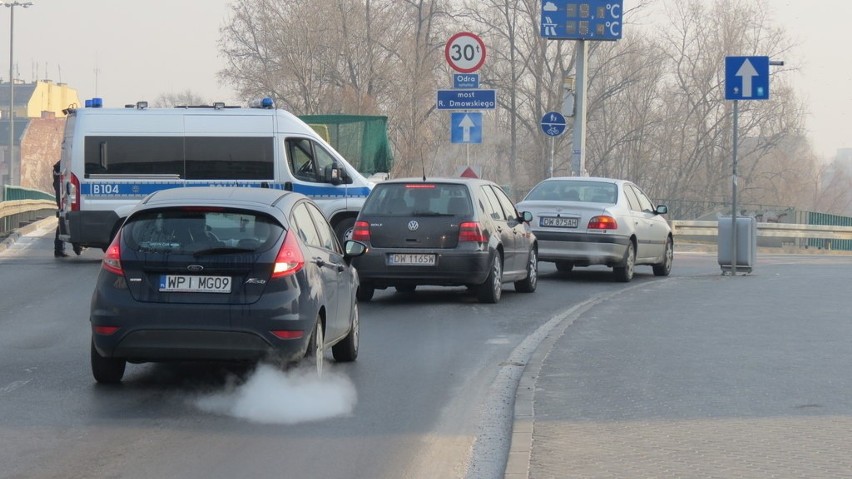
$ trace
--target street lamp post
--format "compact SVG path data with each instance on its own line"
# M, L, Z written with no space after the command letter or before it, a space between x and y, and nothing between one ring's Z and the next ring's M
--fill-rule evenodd
M15 1L11 2L4 2L0 3L4 6L10 8L10 56L9 79L10 86L9 105L9 153L8 178L9 184L15 185L16 172L14 165L14 88L13 65L14 17L14 7L19 6L27 8L33 5L32 2L26 2Z

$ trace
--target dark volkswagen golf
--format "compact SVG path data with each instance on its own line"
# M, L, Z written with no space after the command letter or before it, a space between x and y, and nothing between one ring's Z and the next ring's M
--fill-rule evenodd
M96 381L108 383L121 381L127 362L186 360L258 360L270 357L288 363L310 355L321 374L324 350L330 347L336 361L354 361L358 353L359 318L356 297L358 275L350 265L351 258L365 252L364 244L347 240L344 252L320 209L309 198L297 193L256 188L191 188L167 189L150 195L133 210L106 251L91 303L92 344L91 367Z
M537 284L537 243L527 223L532 215L518 213L512 202L500 187L490 181L462 178L443 178L439 179L401 179L378 183L367 199L355 224L352 238L370 246L366 254L354 260L361 282L358 292L358 300L369 301L376 290L394 287L401 292L413 292L418 285L465 286L477 293L480 302L495 303L501 299L502 283L513 282L518 292L534 292Z

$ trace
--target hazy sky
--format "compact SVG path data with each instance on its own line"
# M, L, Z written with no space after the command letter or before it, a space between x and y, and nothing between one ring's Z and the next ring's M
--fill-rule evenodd
M240 104L229 87L217 84L216 73L224 64L218 53L219 29L228 13L230 0L29 0L35 5L28 8L15 7L15 53L16 75L28 82L38 78L64 82L77 90L81 99L100 96L108 108L143 100L153 101L159 94L184 92L187 88L207 100ZM828 159L839 148L852 146L852 55L848 51L848 32L852 23L852 0L768 0L777 25L783 26L799 45L784 62L801 70L791 74L799 95L809 103L808 129L817 153ZM0 78L8 79L9 51L9 8L0 8ZM636 0L625 0L628 9Z

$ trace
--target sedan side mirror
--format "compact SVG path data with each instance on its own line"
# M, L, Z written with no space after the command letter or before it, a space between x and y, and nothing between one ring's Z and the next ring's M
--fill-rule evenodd
M520 220L527 223L531 222L533 220L533 216L531 212L527 211L523 211L520 216L519 219Z

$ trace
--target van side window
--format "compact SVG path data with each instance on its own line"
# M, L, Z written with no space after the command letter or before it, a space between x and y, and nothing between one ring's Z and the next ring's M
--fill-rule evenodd
M321 146L310 139L302 138L291 138L286 141L288 157L288 162L294 177L301 180L310 182L325 183L331 182L331 168L336 165L335 158Z
M215 180L219 179L238 180L270 180L274 178L274 141L272 137L221 137L87 136L84 143L85 177L92 174L109 175L157 175L174 176L190 180Z
M289 139L286 141L288 156L288 162L294 177L306 181L316 182L317 180L315 167L314 167L312 142L307 139Z

